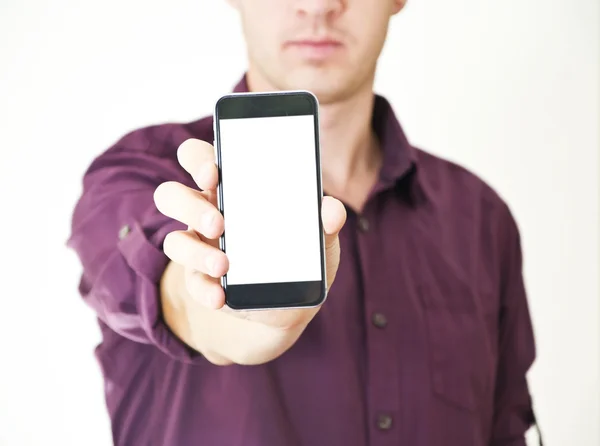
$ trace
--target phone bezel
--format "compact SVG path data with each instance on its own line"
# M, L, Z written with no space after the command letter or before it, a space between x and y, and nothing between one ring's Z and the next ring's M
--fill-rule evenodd
M320 237L320 255L321 281L227 285L227 274L221 278L221 284L224 290L226 305L235 310L262 310L282 308L309 308L319 306L325 301L327 294L327 285L324 232L322 223L321 206L323 195L320 156L318 99L311 92L304 90L292 91L232 93L221 97L215 104L214 122L214 139L219 177L217 192L218 208L225 218L225 200L223 196L223 170L221 152L220 120L225 119L308 115L312 115L314 124L317 192L317 200ZM219 241L220 248L226 253L226 235L224 231Z

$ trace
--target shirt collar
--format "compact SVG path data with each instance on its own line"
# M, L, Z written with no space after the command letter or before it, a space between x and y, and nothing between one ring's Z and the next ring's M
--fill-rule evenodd
M380 145L383 152L383 162L377 189L381 191L389 188L393 188L414 205L422 203L427 198L422 179L418 173L418 152L409 142L395 114L391 105L383 96L375 95L372 123L374 131L379 139ZM249 91L246 75L245 74L232 91L239 93Z

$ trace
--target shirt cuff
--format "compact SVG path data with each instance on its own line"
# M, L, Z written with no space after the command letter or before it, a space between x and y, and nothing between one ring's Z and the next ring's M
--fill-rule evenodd
M177 230L188 229L176 220L168 220L152 233L138 222L134 222L130 225L126 235L118 242L118 249L128 265L135 274L135 284L134 288L137 311L141 320L141 327L154 345L170 357L188 363L196 363L203 360L203 356L183 342L168 328L163 318L160 299L160 281L169 260L162 250L163 241L168 233Z

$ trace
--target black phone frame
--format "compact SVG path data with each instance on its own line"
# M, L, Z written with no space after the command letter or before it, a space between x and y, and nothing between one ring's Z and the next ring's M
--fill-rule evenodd
M322 222L321 207L323 195L320 156L318 99L309 91L285 91L283 92L248 93L234 93L221 97L215 105L214 130L216 154L219 177L217 192L219 210L225 218L225 202L223 182L223 168L221 154L220 120L267 117L312 115L314 119L317 195L315 204L318 208L320 243L321 281L316 281L249 284L227 285L227 274L220 279L225 293L225 304L231 308L238 310L251 310L285 308L307 308L322 305L327 294L324 234ZM219 241L221 250L226 253L226 235L224 231Z

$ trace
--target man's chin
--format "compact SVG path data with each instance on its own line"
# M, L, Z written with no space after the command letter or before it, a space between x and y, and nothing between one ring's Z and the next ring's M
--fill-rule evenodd
M351 88L348 81L339 77L319 76L312 76L307 73L307 75L295 75L287 76L284 89L289 90L307 90L315 94L321 104L325 104L338 101L349 95Z

